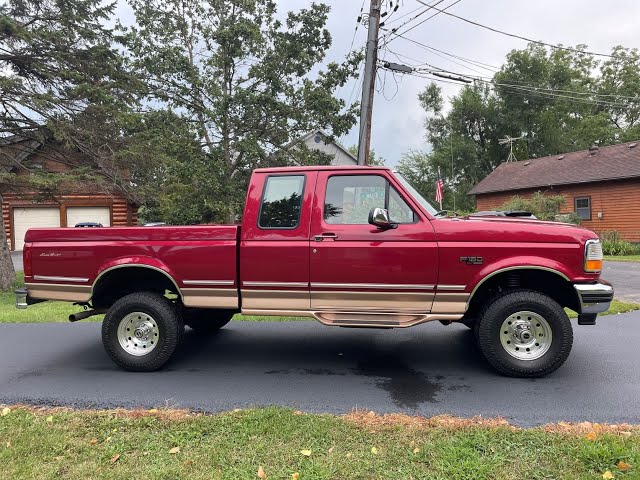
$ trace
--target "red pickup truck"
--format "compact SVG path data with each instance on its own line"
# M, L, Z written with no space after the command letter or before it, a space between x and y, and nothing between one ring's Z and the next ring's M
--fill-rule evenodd
M105 350L116 363L127 370L148 371L158 369L168 361L180 343L185 324L199 332L216 331L236 314L311 317L328 326L375 328L408 327L435 320L445 324L460 322L473 329L478 345L488 362L505 375L528 377L541 376L556 370L569 356L573 340L572 326L563 307L577 311L579 325L594 325L598 313L608 310L614 289L599 278L602 265L602 249L596 233L573 225L505 217L444 217L395 170L376 167L293 167L255 170L249 186L242 226L205 226L30 229L25 237L24 262L26 289L17 291L17 307L45 300L70 301L86 309L70 317L71 321L106 312L101 331Z

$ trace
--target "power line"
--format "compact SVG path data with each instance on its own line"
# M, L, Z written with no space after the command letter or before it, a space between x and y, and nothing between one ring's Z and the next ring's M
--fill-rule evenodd
M479 74L483 73L473 68L462 64L454 60L449 59L443 56L436 52L431 51L431 48L424 44L399 34L396 38L399 37L405 40L409 41L426 49L431 53L444 59L448 61L464 68L467 68Z
M640 96L630 96L615 94L604 94L592 91L582 91L553 88L548 88L540 86L528 84L522 82L514 81L515 84L495 81L496 78L476 76L454 72L429 65L431 67L438 71L460 76L499 86L519 88L529 90L535 92L545 92L565 94L580 95L611 98L620 99L626 99L634 101L640 101ZM578 97L567 97L570 98L580 98ZM418 68L417 70L427 70ZM596 100L600 102L605 100Z
M435 6L433 6L429 7L439 11L434 14L423 20L417 24L414 25L409 28L401 33L401 34L405 34L421 25L436 16L444 12L455 5L461 1L462 0L455 0L454 2L446 7L442 10L435 8ZM393 39L393 38L389 40L390 43ZM441 2L439 2L434 5L437 5ZM398 35L400 35L395 32L392 32Z
M404 22L398 27L391 29L390 33L386 35L380 40L384 43L386 43L389 36L399 29L403 28L403 27L429 11L432 7L439 4L445 0L436 0L431 4L425 4L422 2L426 7L426 8L416 15L412 17Z
M556 49L597 56L612 58L613 55L580 50L570 47L566 47L535 40L522 36L500 30L496 28L485 25L445 11L447 9L439 9L434 6L430 6L433 9L452 17L456 18L472 25L489 30L493 32L514 38L517 38L532 43L545 46ZM429 7L423 0L415 0L424 5Z
M500 83L489 81L471 76L442 70L438 71L418 70L410 74L417 77L435 80L434 78L422 75L420 73L426 73L432 75L442 75L442 72L448 73L462 77L470 78L493 87L501 87L505 89L507 94L514 94L529 97L534 96L538 98L557 99L565 100L577 103L619 108L628 108L629 104L607 102L607 101L582 97L576 97L568 95L553 93L553 91L541 91L535 87L529 87L525 86ZM640 98L632 98L635 100L640 100ZM445 78L453 79L453 77L447 77Z

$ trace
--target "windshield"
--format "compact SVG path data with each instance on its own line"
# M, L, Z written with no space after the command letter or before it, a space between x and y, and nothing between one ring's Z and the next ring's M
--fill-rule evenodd
M393 171L394 175L413 197L430 215L436 216L438 210L431 205L428 200L426 200L398 171Z

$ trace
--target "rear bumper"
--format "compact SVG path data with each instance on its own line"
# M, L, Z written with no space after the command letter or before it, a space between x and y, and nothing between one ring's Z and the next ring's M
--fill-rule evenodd
M573 284L578 294L580 300L581 314L596 314L604 312L608 310L613 299L614 295L614 289L609 283L601 279L598 283L592 284Z
M42 302L46 300L34 299L30 297L26 288L15 289L16 301L16 309L26 309L30 305Z

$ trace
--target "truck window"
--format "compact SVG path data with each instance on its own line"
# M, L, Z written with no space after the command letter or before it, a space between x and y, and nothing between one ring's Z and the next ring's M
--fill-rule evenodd
M390 219L396 223L413 223L415 219L414 212L384 177L377 175L335 175L328 179L325 198L324 219L327 224L368 224L369 211L373 208L385 208L389 211Z
M305 179L305 175L289 175L285 176L269 176L266 181L262 198L258 222L258 226L263 229L295 229L299 225L301 209L302 196L304 187Z

